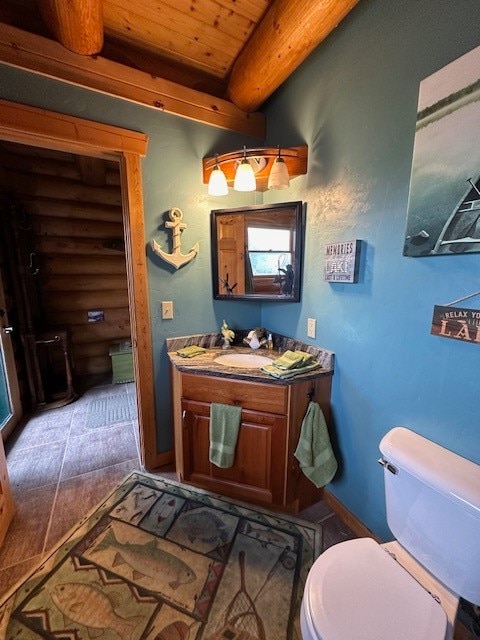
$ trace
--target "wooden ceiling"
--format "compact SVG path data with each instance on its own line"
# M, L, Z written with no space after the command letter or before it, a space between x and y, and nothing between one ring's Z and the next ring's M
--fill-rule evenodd
M0 62L26 69L221 127L263 137L264 123L262 114L256 112L272 93L353 8L359 0L2 0L0 8Z

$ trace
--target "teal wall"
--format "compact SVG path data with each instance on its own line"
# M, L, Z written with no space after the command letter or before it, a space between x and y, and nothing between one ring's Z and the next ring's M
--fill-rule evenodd
M208 198L206 185L202 183L202 158L216 151L226 151L247 145L258 146L258 140L236 135L147 108L0 65L0 98L40 107L145 133L149 138L147 155L142 162L152 341L154 357L158 444L159 451L169 450L172 445L169 375L164 338L218 330L225 316L232 327L258 326L260 319L260 306L249 303L213 302L212 297L210 260L210 209L256 203L262 194L233 194L223 198ZM153 237L165 248L170 251L171 231L166 232L164 224L168 210L177 206L182 210L187 228L182 235L182 249L185 253L198 241L200 245L200 253L192 262L176 271L152 253L148 245ZM161 320L160 305L162 300L173 300L175 316L173 320Z
M429 335L433 307L478 290L480 254L415 259L402 257L419 80L480 44L478 1L470 0L443 3L433 0L363 0L274 96L267 105L269 143L286 145L309 144L309 170L307 176L294 179L290 191L209 199L201 179L201 158L215 151L226 151L255 141L112 98L0 66L0 97L141 131L149 136L148 156L143 160L146 234L146 247L152 236L165 245L164 213L174 206L182 208L188 228L181 239L187 249L199 241L201 253L192 263L174 273L148 252L150 299L154 350L159 450L166 450L171 444L168 370L164 347L165 337L215 330L225 316L231 325L243 328L259 324L334 351L337 357L332 399L335 424L335 444L341 470L330 488L348 508L378 535L387 538L381 469L376 463L379 440L390 427L401 423L480 464L477 397L478 391L479 347ZM214 302L211 296L209 209L283 200L304 200L307 204L306 249L302 303L298 304L262 304ZM355 239L364 240L360 283L353 285L323 283L323 254L326 243ZM159 313L160 300L174 300L176 319L162 322ZM313 341L306 338L306 317L317 318L317 337Z
M263 305L262 324L306 340L307 317L317 318L317 340L307 341L336 352L336 367L333 382L333 409L336 447L342 470L329 488L351 511L384 539L390 535L385 524L382 471L376 463L380 438L394 425L403 425L480 464L479 410L478 405L480 346L429 335L433 308L479 290L480 254L411 258L402 257L419 81L480 44L480 14L477 0L459 0L451 4L435 1L361 0L348 17L293 75L267 104L268 139L271 143L298 144L303 141L310 147L308 176L294 179L287 198L307 202L306 253L302 304L281 308ZM326 243L360 238L365 246L359 284L331 284L323 282L323 257ZM267 194L268 203L285 197L281 194ZM480 308L480 296L470 302L474 308Z

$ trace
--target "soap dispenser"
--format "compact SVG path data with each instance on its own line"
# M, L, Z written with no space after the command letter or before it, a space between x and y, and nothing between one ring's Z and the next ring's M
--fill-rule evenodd
M270 333L268 334L267 343L267 349L269 350L273 350L274 347L273 342L272 334Z

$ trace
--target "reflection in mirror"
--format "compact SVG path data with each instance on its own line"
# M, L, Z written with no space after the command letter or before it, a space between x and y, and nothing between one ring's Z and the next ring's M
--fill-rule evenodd
M213 292L215 299L248 299L298 302L300 297L303 233L303 207L301 201L267 205L261 205L232 209L213 210L211 219Z

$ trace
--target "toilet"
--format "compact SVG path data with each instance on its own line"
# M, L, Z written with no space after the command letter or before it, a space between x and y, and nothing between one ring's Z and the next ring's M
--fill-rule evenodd
M453 628L459 597L478 605L480 600L480 466L447 450L404 427L395 427L384 436L380 443L381 459L384 475L387 522L396 541L382 545L370 538L361 538L340 543L329 548L315 561L307 576L301 607L300 621L303 640L450 640L453 636Z

